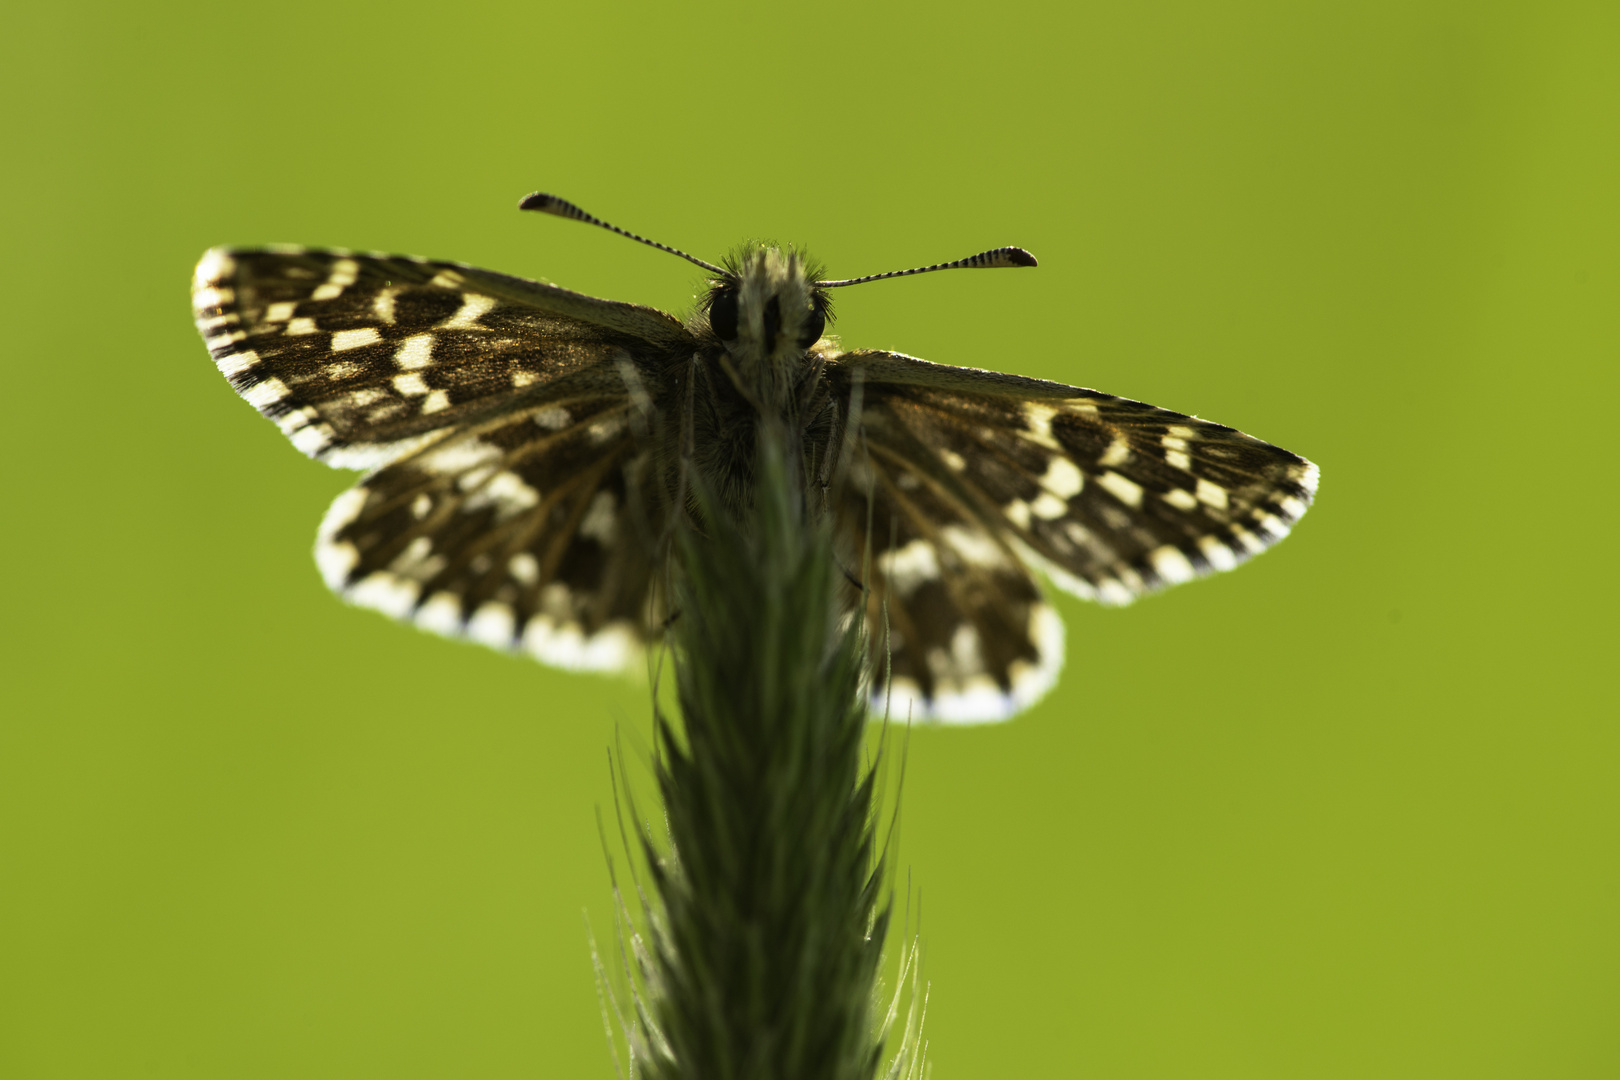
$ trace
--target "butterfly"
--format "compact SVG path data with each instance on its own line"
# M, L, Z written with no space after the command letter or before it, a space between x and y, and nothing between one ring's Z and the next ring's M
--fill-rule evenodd
M732 506L747 503L759 424L780 421L797 433L810 497L822 500L872 634L874 698L895 715L956 722L1006 718L1051 687L1063 657L1063 625L1044 597L1038 574L1066 592L1111 605L1242 562L1285 536L1314 498L1319 470L1306 459L1228 427L1094 390L868 349L843 351L826 333L834 288L937 270L1036 265L1028 251L1004 247L945 264L832 281L794 250L754 244L719 266L610 225L557 197L535 192L519 206L599 226L694 262L709 274L707 292L688 318L449 261L289 246L208 250L195 269L195 323L229 384L311 458L366 474L334 502L319 528L315 558L326 583L346 599L439 633L522 653L567 669L616 670L633 666L670 617L662 581L672 527L693 514L686 480L697 478Z

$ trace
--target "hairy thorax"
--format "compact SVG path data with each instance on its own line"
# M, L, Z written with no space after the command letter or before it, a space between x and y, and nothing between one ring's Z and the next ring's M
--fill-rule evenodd
M812 505L819 501L815 493L829 484L837 448L834 441L847 419L839 415L828 380L825 361L832 348L822 337L830 307L824 293L813 285L819 272L794 251L757 245L728 260L728 275L713 286L688 325L700 345L681 388L689 397L676 414L686 414L687 430L678 434L681 449L671 464L684 463L733 512L750 504L760 432L770 430L788 446L797 448L804 469L800 479Z

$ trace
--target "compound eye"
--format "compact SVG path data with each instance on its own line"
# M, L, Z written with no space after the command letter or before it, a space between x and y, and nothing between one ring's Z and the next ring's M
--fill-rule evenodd
M812 307L801 329L797 342L800 348L808 348L820 339L826 324L826 316L820 309Z
M722 289L714 294L709 310L709 320L712 329L721 340L729 341L737 339L739 318L739 304L737 291L733 289Z

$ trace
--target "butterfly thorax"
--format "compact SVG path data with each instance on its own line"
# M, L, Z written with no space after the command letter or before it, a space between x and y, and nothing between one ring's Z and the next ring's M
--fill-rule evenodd
M759 430L774 426L805 450L807 473L816 471L814 461L823 455L830 428L821 341L830 306L824 292L815 286L820 271L794 251L763 245L750 247L727 261L727 275L716 281L699 309L708 324L693 326L704 345L698 356L704 370L692 412L691 459L699 472L733 509L751 503L752 470Z
M752 401L763 415L785 416L796 408L804 380L814 365L808 354L824 329L829 305L824 293L812 284L820 274L795 251L766 246L749 247L728 262L728 275L715 284L703 305L713 332L723 348L739 392Z

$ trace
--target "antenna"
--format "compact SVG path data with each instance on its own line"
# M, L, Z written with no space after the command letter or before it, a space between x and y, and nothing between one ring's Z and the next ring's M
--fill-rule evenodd
M598 226L644 244L681 257L716 275L729 276L723 268L694 257L678 249L653 241L610 224L584 211L572 203L552 195L535 191L522 199L519 204L519 210L533 210Z
M816 281L815 286L822 288L841 287L884 279L908 276L942 270L966 268L1032 267L1037 265L1037 259L1026 250L1016 247L1001 247L950 262L910 269L849 279Z

